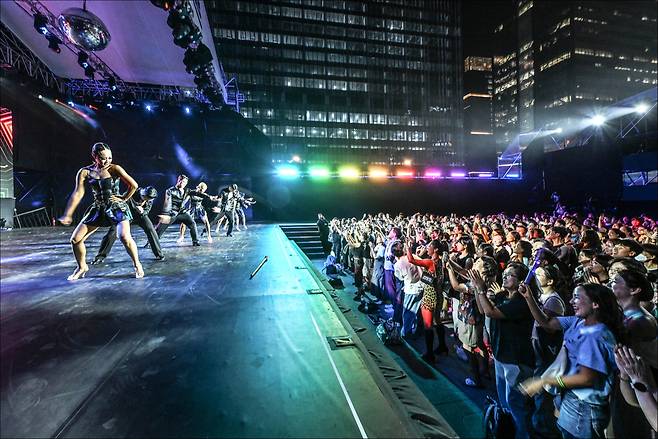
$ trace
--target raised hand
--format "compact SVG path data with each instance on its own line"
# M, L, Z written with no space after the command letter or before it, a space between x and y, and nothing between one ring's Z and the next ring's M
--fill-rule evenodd
M530 288L526 284L522 282L519 286L518 288L518 292L526 299L532 296L530 295L532 294Z

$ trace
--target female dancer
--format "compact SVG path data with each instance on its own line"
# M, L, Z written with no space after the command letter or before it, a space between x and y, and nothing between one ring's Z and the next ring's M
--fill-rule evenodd
M132 217L127 202L136 190L138 186L135 180L127 174L123 168L118 165L112 163L112 154L108 145L104 143L96 143L92 146L91 153L94 163L79 170L76 177L76 185L63 214L59 219L60 224L68 225L72 223L72 216L74 212L85 193L85 183L90 186L94 196L94 202L88 209L83 218L74 231L70 240L78 267L67 279L74 280L84 277L89 269L85 259L86 253L85 240L101 226L117 225L117 233L133 262L136 278L141 278L145 275L138 256L137 248L130 232L130 221ZM128 186L128 190L123 194L119 194L119 180Z

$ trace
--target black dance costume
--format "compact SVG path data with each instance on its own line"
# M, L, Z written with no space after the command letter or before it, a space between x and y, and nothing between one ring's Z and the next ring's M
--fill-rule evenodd
M112 195L119 196L119 187L120 179L117 177L110 177L97 179L88 175L85 181L90 187L93 193L94 198L94 202L86 211L81 222L89 226L100 227L114 226L123 221L132 221L132 216L128 205L125 201L113 202L109 200Z
M141 227L144 231L151 249L156 258L160 260L164 259L160 244L159 239L154 226L148 216L154 200L148 200L142 205L143 201L139 187L128 203L133 220L130 222L134 225ZM102 262L108 255L116 239L116 226L112 225L102 240L99 250L92 264L96 264ZM142 213L137 208L138 206L142 207Z

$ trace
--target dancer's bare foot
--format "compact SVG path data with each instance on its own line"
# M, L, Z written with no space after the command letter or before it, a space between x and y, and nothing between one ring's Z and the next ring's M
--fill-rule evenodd
M89 269L87 265L85 265L85 266L77 268L72 274L67 277L67 280L71 281L76 280L82 278L84 278Z
M213 243L213 240L211 236L209 235L207 239L208 244L209 243Z
M179 243L177 244L183 243L184 239L184 237L179 237L176 242Z
M138 279L143 278L144 276L144 272L141 263L139 263L134 266L135 271L135 278Z

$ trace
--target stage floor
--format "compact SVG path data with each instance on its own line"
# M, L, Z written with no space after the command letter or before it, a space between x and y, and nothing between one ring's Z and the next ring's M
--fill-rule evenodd
M134 280L131 262L119 241L102 266L92 266L86 278L71 282L65 279L76 268L68 241L72 228L25 229L2 232L0 248L0 353L1 359L0 432L3 437L399 437L407 434L401 416L383 394L357 348L331 350L326 338L348 333L324 295L305 292L318 286L294 248L277 225L253 225L247 230L193 248L188 236L184 245L175 244L174 226L162 241L166 261L155 261L150 250L140 248L145 239L141 229L133 230L147 277ZM93 258L103 231L88 239L88 261ZM248 276L266 254L270 259L252 281Z

